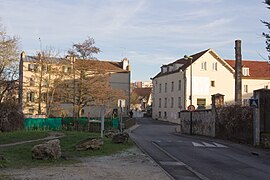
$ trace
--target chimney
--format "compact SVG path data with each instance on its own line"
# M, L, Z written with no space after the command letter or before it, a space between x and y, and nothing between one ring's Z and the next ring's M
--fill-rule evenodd
M19 72L19 91L18 106L18 111L21 112L22 112L23 103L22 98L23 100L23 63L26 55L24 51L23 50L20 57Z
M241 46L241 40L236 40L235 43L235 104L241 105L242 103L242 63Z
M130 69L129 64L129 60L126 58L125 57L122 61L122 68L125 70L130 70L129 67Z

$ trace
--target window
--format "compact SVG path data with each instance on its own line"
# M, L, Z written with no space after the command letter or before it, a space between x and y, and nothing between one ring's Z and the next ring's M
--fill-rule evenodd
M167 98L165 98L164 101L164 108L167 108Z
M167 72L171 71L170 70L169 65L167 68Z
M181 110L181 97L178 97L178 106Z
M244 85L244 92L247 93L248 93L248 85Z
M42 70L43 72L47 72L47 65L43 64L42 66Z
M178 83L178 89L180 92L181 88L181 80L179 80Z
M167 119L167 112L165 110L164 114L164 118Z
M249 76L249 68L245 67L244 68L243 66L242 71L243 76Z
M175 98L171 97L171 108L175 107L174 106L174 99Z
M175 91L174 90L174 82L171 82L171 92Z
M46 94L45 92L41 94L41 98L42 102L46 102L47 98L47 92Z
M211 81L211 87L215 87L215 81Z
M28 64L28 69L29 71L33 71L34 69L34 64Z
M28 64L28 69L29 71L33 71L37 72L38 70L38 65L36 64Z
M161 84L159 84L159 93L161 93Z
M207 68L207 62L201 62L201 70L205 70L206 72Z
M36 85L35 84L35 80L32 76L29 81L29 85L32 86Z
M165 93L167 93L167 83L165 83Z
M198 97L197 102L198 109L205 109L206 103L206 99L204 98L199 98Z
M161 98L159 98L159 108L161 108Z
M35 96L34 92L27 92L27 102L34 102L34 94Z
M84 115L85 114L85 110L83 109L81 109L81 115Z
M268 89L268 85L265 85L264 88L267 89Z
M181 112L178 112L178 118L181 118Z
M217 62L213 62L212 65L212 69L213 71L217 71Z
M161 118L161 111L159 111L159 118Z
M28 110L29 114L33 115L34 113L34 109L30 109Z

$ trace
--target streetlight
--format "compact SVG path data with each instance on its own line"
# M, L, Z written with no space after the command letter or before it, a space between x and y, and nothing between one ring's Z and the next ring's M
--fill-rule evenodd
M189 98L190 102L190 107L192 104L192 67L193 57L185 55L184 58L186 60L190 60L190 94ZM192 111L190 111L190 135L192 135Z

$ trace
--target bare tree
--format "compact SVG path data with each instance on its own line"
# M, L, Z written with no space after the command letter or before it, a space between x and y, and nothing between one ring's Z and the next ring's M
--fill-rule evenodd
M265 41L266 45L266 49L268 52L269 54L270 52L270 36L269 32L270 28L270 22L265 21L261 21L268 29L268 33L263 32L262 34L266 39ZM268 9L270 9L270 0L264 0L263 4L264 3L266 4ZM270 59L270 54L268 57L269 61Z
M7 35L6 31L0 26L0 102L3 102L4 98L7 97L7 92L11 91L13 89L16 82L15 82L18 78L18 68L19 60L18 55L19 57L19 40L16 36L10 37L12 36Z
M95 42L95 40L93 38L89 37L83 42L81 43L74 43L72 47L68 52L71 56L75 56L82 59L95 59L95 56L94 58L93 54L97 54L101 52L101 51L98 47L94 46Z

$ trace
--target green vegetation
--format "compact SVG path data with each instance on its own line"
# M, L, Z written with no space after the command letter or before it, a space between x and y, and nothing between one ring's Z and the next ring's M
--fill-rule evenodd
M79 162L78 157L95 156L99 156L110 155L115 153L129 148L133 146L133 144L130 140L127 144L113 144L109 138L104 138L104 143L103 147L99 150L77 151L75 149L75 145L80 141L85 139L89 137L99 137L99 134L97 134L86 132L66 131L68 132L64 132L65 136L60 139L62 154L64 157L57 160L36 160L32 159L31 154L31 150L33 146L42 142L42 141L35 142L18 145L6 147L0 147L0 154L4 156L6 160L0 162L0 167L7 167L18 168L24 166L30 166L30 167L42 165L51 165L49 166L55 165L73 163ZM17 137L12 133L6 133L6 136L11 135L13 139ZM37 132L34 131L30 131L29 134ZM2 143L2 136L1 134L0 139ZM34 137L34 135L31 136Z
M48 131L37 131L39 130L33 131L27 131L24 130L20 131L8 132L0 133L0 145L2 144L6 144L18 142L23 141L31 140L44 138L48 136Z

